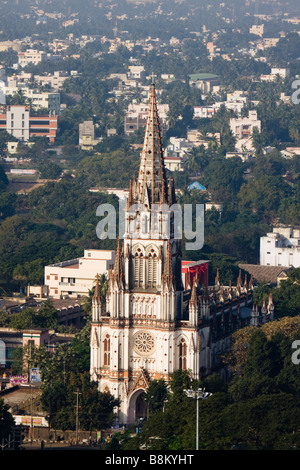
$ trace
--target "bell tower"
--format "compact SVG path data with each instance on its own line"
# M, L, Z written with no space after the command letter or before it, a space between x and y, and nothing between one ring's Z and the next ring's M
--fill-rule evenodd
M155 85L152 84L144 139L138 175L130 183L125 218L125 231L122 244L118 238L114 269L111 271L106 302L106 312L98 312L95 301L91 338L91 379L98 381L100 391L108 391L121 401L119 416L120 423L133 422L138 416L142 393L146 390L150 380L162 378L168 381L175 370L184 364L186 368L194 369L195 334L189 337L178 330L178 324L183 318L183 289L181 267L181 240L176 235L177 220L176 215L177 207L174 183L172 178L167 179L163 156L159 119L156 100ZM193 301L191 331L195 331L198 315L198 306L196 292L194 292ZM190 344L190 355L187 353Z

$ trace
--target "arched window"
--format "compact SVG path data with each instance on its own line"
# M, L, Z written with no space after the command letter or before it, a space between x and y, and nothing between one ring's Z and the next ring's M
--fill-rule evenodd
M181 339L179 346L179 369L184 370L188 369L187 368L187 347L186 343L184 339Z
M134 259L134 284L136 287L140 287L143 283L143 273L144 259L143 254L140 248L138 248L135 254Z
M104 347L103 349L104 353L104 358L103 365L105 366L109 366L110 364L110 337L111 336L107 335L106 336L103 343Z
M157 256L153 249L152 249L148 256L148 265L147 274L148 286L151 287L155 287L157 283Z

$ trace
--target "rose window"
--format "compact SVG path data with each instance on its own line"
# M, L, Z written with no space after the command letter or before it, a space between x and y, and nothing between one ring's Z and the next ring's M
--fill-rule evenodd
M148 354L152 352L154 348L154 344L155 344L154 338L150 333L146 332L140 332L135 335L134 340L134 350L140 354Z

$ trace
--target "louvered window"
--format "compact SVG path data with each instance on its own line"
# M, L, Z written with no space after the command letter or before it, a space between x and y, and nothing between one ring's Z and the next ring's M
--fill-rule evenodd
M143 255L141 251L141 249L138 249L135 255L134 260L134 283L136 287L138 287L142 286L143 282L143 274L144 260Z
M111 336L107 335L106 336L103 343L104 343L104 366L109 366L110 364L110 337Z

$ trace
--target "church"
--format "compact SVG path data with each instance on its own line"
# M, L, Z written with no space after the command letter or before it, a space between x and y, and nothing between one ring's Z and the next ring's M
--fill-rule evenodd
M214 286L210 286L196 275L188 275L187 283L182 280L182 263L181 240L175 236L174 215L170 209L177 202L173 179L167 177L164 163L155 88L153 83L151 91L144 140L137 179L131 180L125 215L125 232L122 242L118 240L114 266L111 271L106 299L106 309L102 312L98 281L96 283L92 308L90 373L92 381L96 381L101 392L109 392L120 401L118 416L119 424L129 424L147 415L143 395L152 379L163 379L168 383L176 369L189 369L192 379L200 379L218 369L218 356L228 347L230 333L250 323L253 316L253 324L258 324L260 313L252 306L253 278L242 280L240 275L235 286L222 286L217 272ZM265 314L269 314L269 306Z

